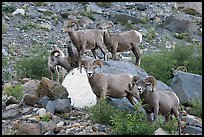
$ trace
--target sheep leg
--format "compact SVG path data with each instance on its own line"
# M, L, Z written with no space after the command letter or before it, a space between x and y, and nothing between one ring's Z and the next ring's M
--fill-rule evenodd
M92 53L93 54L95 59L99 58L96 56L96 48L93 49L91 49Z
M53 73L51 71L50 75L51 73L51 79L53 82Z
M132 95L128 93L126 97L133 106L137 103L135 102Z
M156 105L154 108L154 120L155 122L158 116L159 109L159 105Z
M59 76L60 78L59 73L59 69L57 65L55 71L56 69L57 81L59 84Z
M136 66L140 66L141 59L140 48L136 46L135 47L132 43L133 46L132 51L136 58L135 64Z
M100 46L99 47L99 48L103 54L104 56L104 61L108 60L107 59L107 55L104 49Z
M181 125L180 121L179 114L178 110L176 108L172 108L172 110L174 114L177 119L178 123L178 127L179 135L181 135Z

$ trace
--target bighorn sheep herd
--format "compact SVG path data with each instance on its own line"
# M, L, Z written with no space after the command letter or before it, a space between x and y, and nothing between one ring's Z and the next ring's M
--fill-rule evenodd
M68 33L70 38L73 45L67 45L68 56L65 56L63 52L58 48L54 49L50 54L48 61L48 67L51 74L51 78L53 81L53 73L57 73L57 82L59 82L59 65L66 69L67 72L74 68L79 67L80 73L83 66L87 74L88 80L92 89L93 93L96 95L97 103L99 102L101 98L107 96L115 98L121 98L126 97L133 106L135 105L134 97L147 106L144 107L146 111L154 114L153 120L155 121L159 113L165 116L166 120L170 120L169 119L170 114L174 114L178 121L179 129L180 134L179 105L179 99L175 93L171 91L162 91L157 89L157 82L156 78L152 76L148 76L144 78L137 76L133 76L129 74L106 74L101 72L101 68L103 65L103 61L99 59L96 54L96 49L100 49L104 56L103 57L104 61L108 60L106 59L107 52L105 48L112 53L112 59L116 60L116 52L132 51L136 58L135 63L136 66L140 66L141 59L140 50L139 46L142 41L142 34L135 30L131 30L119 33L110 33L108 29L115 28L114 24L110 21L96 24L95 29L89 29L79 30L79 20L73 19L65 20L63 28L60 30L65 33L66 32ZM92 51L94 58L85 58L84 53L88 49ZM187 72L186 68L181 67L176 70L173 70L173 73L181 69ZM95 69L98 65L100 67L100 72L96 72ZM76 26L78 30L74 30L74 26ZM92 23L90 20L88 23Z

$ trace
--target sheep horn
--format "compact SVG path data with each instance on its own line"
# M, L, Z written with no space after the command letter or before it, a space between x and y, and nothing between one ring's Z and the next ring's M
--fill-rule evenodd
M94 66L98 65L100 67L100 71L101 73L101 68L103 65L102 61L99 59L97 59L93 61Z
M50 56L54 56L54 55L56 52L59 53L60 56L60 51L58 49L54 49L50 54Z
M115 26L112 21L109 21L108 24L110 26L106 27L108 28L112 26L115 30Z
M78 31L80 25L79 24L77 20L71 20L67 23L71 23L69 24L73 23L76 24L77 28Z
M155 87L157 83L157 81L155 77L153 76L148 76L145 78L144 79L145 84L149 82L151 82L153 86L152 88L152 92L156 91L155 90Z

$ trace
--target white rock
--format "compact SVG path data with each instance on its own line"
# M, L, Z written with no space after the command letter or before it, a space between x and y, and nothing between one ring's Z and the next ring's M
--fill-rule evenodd
M23 9L16 9L12 14L13 16L18 14L25 15L25 10Z
M39 116L40 117L42 117L46 115L46 109L44 108L42 108L38 110L37 113Z
M170 135L162 129L163 128L159 128L155 131L155 135Z
M61 120L57 125L57 127L62 127L64 124L63 120L62 122Z
M96 97L92 90L88 81L87 75L84 69L82 67L82 72L81 74L77 68L76 68L72 70L66 75L66 76L62 84L67 90L71 99L71 105L75 106L76 107L83 108L87 106L90 106L96 104Z

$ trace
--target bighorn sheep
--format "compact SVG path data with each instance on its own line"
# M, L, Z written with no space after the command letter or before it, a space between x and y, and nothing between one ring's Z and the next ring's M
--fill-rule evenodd
M112 57L115 61L116 59L116 52L122 52L132 50L132 51L136 58L135 65L140 66L141 57L140 52L139 44L141 43L142 39L142 34L135 30L132 30L120 33L109 33L108 30L104 30L103 32L104 42L108 50L108 51L112 53ZM112 24L113 26L115 25L113 24ZM111 25L111 22L110 23Z
M115 28L114 24L112 23L114 22L109 21L107 22L98 22L95 27L97 29L104 30L112 28Z
M57 82L59 82L59 66L63 67L68 73L72 68L66 57L62 56L60 55L62 55L62 51L59 49L54 49L50 54L49 58L48 59L48 68L51 74L51 78L53 81L53 73L56 73L57 75ZM64 80L64 76L63 74L63 78Z
M187 72L187 68L184 66L178 66L177 69L172 68L171 71L172 69L172 73L173 75L178 71L180 71Z
M68 58L68 62L69 62L72 68L75 68L79 66L79 60L80 62L78 52L76 48L76 47L73 46L71 40L70 40L66 38L63 40L62 40L61 44L65 47L67 47Z
M75 47L76 47L79 54L79 58L81 59L81 57L86 49L91 49L92 52L94 56L94 58L97 58L96 53L96 49L99 48L103 54L104 56L104 60L106 60L106 53L104 49L105 49L105 46L103 42L103 37L101 33L97 30L92 30L88 29L84 30L76 30L78 31L73 30L73 26L76 25L77 25L77 29L79 28L79 24L78 22L73 20L68 20L70 21L65 21L64 24L63 28L60 30L63 32L68 32L69 35Z
M132 76L128 74L107 74L101 73L101 68L103 64L101 60L99 59L96 59L92 60L81 60L80 70L82 69L82 65L84 67L88 77L88 80L90 84L94 94L96 95L97 102L99 102L100 99L106 96L109 96L115 98L121 98L126 97L134 107L135 103L135 100L134 102L133 95L136 99L140 100L139 95L136 88L129 90L129 84L131 84ZM100 73L95 72L95 69L97 65L100 67Z
M163 91L156 89L157 83L157 82L156 78L152 76L148 76L144 78L141 78L137 76L133 76L132 81L132 85L130 89L133 89L136 84L136 86L140 95L141 100L143 100L142 104L147 104L146 110L148 107L148 111L154 112L154 121L157 119L158 113L161 113L166 119L168 122L170 114L172 115L172 113L175 115L178 121L178 125L179 133L179 135L181 131L180 127L181 128L179 116L180 116L179 109L179 99L175 93L171 91Z

